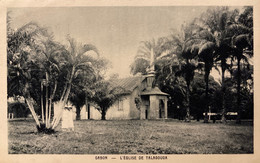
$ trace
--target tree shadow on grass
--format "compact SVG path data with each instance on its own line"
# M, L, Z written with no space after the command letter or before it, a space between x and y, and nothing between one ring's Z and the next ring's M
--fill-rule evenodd
M38 130L37 128L37 131L28 131L20 132L17 134L26 135L46 135L44 134L51 135L61 133L58 131L46 129Z

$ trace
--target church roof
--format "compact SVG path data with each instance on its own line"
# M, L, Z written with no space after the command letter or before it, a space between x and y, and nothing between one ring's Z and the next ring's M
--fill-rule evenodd
M136 87L138 87L145 78L144 76L137 76L135 77L130 77L119 79L113 79L109 81L113 87L120 87L124 89L125 90L123 94L131 94ZM151 89L150 90L146 89L141 92L141 95L158 95L169 96L169 94L163 92L157 87L155 87Z
M138 77L130 77L119 79L114 79L110 80L111 85L114 87L123 87L121 88L125 89L125 93L130 93L143 81L144 77L140 76L136 76Z
M150 90L145 90L140 94L143 95L158 95L169 96L169 94L163 92L157 87L155 87Z

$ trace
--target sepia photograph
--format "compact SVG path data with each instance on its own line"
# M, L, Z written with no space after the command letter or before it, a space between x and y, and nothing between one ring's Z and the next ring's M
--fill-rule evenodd
M169 156L188 154L254 154L254 110L254 7L250 5L238 6L234 5L166 6L88 6L50 7L6 7L6 61L6 86L7 94L3 96L7 102L6 114L8 155L27 154L70 154L93 155L95 160L167 160Z

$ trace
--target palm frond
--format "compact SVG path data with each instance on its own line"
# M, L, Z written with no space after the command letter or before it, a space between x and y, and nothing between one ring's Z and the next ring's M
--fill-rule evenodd
M97 47L91 44L86 44L81 48L80 49L79 53L82 54L87 53L85 52L93 51L98 55L99 55L99 51L98 51Z
M232 45L238 48L243 48L241 49L248 47L250 45L249 34L241 34L235 37L233 37L232 41Z
M242 24L234 23L230 25L227 27L227 32L229 36L236 36L247 33L251 31L250 28L249 28Z
M140 47L137 52L137 55L149 57L150 55L150 50L145 49L142 47Z
M71 57L71 63L73 60L73 58L75 58L77 54L76 53L77 49L76 51L77 47L77 45L75 40L68 35L67 37L68 43L69 41L69 45L68 50L70 55L71 55L70 59Z
M208 30L206 29L204 29L198 32L198 36L200 39L204 39L208 41L214 42L215 41L215 37L213 33L212 33Z
M214 43L209 41L210 42L206 42L203 44L202 45L199 50L198 53L200 55L204 55L205 53L205 55L213 52L215 48L215 44Z

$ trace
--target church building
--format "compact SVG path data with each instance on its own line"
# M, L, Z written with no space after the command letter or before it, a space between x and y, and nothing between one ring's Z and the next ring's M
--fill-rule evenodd
M154 86L155 73L154 69L153 62L154 55L152 50L151 55L150 67L147 75L138 76L130 77L122 79L116 79L111 81L112 86L119 87L123 88L125 91L122 95L107 111L106 115L106 119L153 119L168 118L168 107L167 109L168 94L161 91L158 87ZM101 119L101 115L99 111L95 109L94 105L88 104L86 108L86 119Z
M124 119L166 119L168 116L168 107L167 109L168 94L161 91L158 87L154 85L155 73L153 63L154 59L153 49L151 53L150 67L147 75L136 76L120 79L115 79L110 81L113 87L120 87L124 89L121 97L108 109L106 115L106 119L115 119L119 120ZM90 119L101 120L101 113L94 107L97 106L90 103L88 103L80 109L81 119ZM76 119L76 108L68 104L67 107L71 106L73 114L74 119Z

